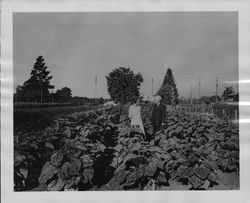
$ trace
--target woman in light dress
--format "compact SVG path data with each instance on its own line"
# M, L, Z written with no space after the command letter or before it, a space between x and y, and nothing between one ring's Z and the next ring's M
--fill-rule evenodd
M131 125L134 126L132 125L137 126L139 126L145 136L145 133L144 128L141 116L141 107L139 105L140 100L138 99L137 98L136 102L131 105L129 109L129 117L131 121Z

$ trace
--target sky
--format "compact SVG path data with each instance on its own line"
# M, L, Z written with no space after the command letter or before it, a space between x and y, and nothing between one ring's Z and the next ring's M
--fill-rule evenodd
M55 13L15 13L13 17L13 43L14 77L14 87L22 85L29 77L37 56L42 55L50 73L53 77L51 84L55 85L54 92L63 87L70 87L73 96L101 97L108 98L106 76L114 69L120 67L130 68L136 73L141 72L144 79L140 91L142 95L151 97L153 87L154 93L159 89L168 67L172 69L180 97L198 97L199 77L200 79L200 96L210 96L215 94L216 86L216 78L218 78L219 94L223 92L225 85L238 80L238 17L237 12L93 12L71 13ZM97 90L95 94L95 78L97 74Z

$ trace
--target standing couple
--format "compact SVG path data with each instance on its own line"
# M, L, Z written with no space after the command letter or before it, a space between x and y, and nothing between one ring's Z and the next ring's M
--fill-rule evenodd
M157 94L154 98L154 105L152 113L151 122L151 123L153 127L153 133L154 135L156 131L160 130L160 128L163 122L165 122L166 114L166 109L165 105L161 103L161 97L158 95ZM129 117L131 121L131 125L138 126L139 126L145 136L145 132L141 116L141 109L139 103L140 102L138 98L137 101L132 104L129 109Z

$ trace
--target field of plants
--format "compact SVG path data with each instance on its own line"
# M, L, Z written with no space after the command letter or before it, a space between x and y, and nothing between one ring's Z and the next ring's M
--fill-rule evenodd
M235 120L239 119L239 106L238 102L218 102L216 103L212 103L208 105L206 104L190 104L172 105L167 105L167 109L169 110L173 110L177 109L181 111L188 112L199 113L212 114L222 119L228 119Z
M25 132L15 132L14 139L14 191L33 191L100 190L214 190L239 189L239 132L238 125L215 117L202 114L184 112L176 110L168 111L166 121L161 130L152 137L152 128L149 120L152 108L151 104L144 104L141 110L147 136L144 139L141 130L128 124L127 115L128 109L125 107L119 120L119 107L78 112L56 119L51 126L39 131Z
M31 103L33 104L19 104L14 106L14 131L17 132L22 132L27 131L25 132L37 131L43 129L52 124L55 119L58 118L62 117L71 113L82 111L85 111L98 108L98 106L91 106L87 105L75 106L62 104L49 105L51 104L43 104L40 106L39 104L35 104Z

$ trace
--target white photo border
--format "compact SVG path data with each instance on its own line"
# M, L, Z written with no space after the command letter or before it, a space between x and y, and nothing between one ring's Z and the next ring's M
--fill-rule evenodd
M60 0L53 1L31 0L10 0L8 1L4 0L1 6L1 199L3 203L7 203L23 202L27 203L54 202L72 202L76 203L81 202L146 202L224 202L250 202L250 175L249 171L250 161L249 145L250 141L249 131L250 117L246 111L250 104L250 96L249 92L250 80L250 73L249 69L250 61L250 2L246 1L229 0L209 1L210 0L197 1L182 0L176 1L153 1L147 0L141 1L123 0L119 1L97 0L72 1ZM169 11L233 11L238 12L239 44L239 76L240 108L240 190L224 191L145 191L140 192L128 191L117 192L109 191L96 192L92 191L77 192L14 192L13 187L13 125L13 12L112 12L117 12L126 11L126 12Z

